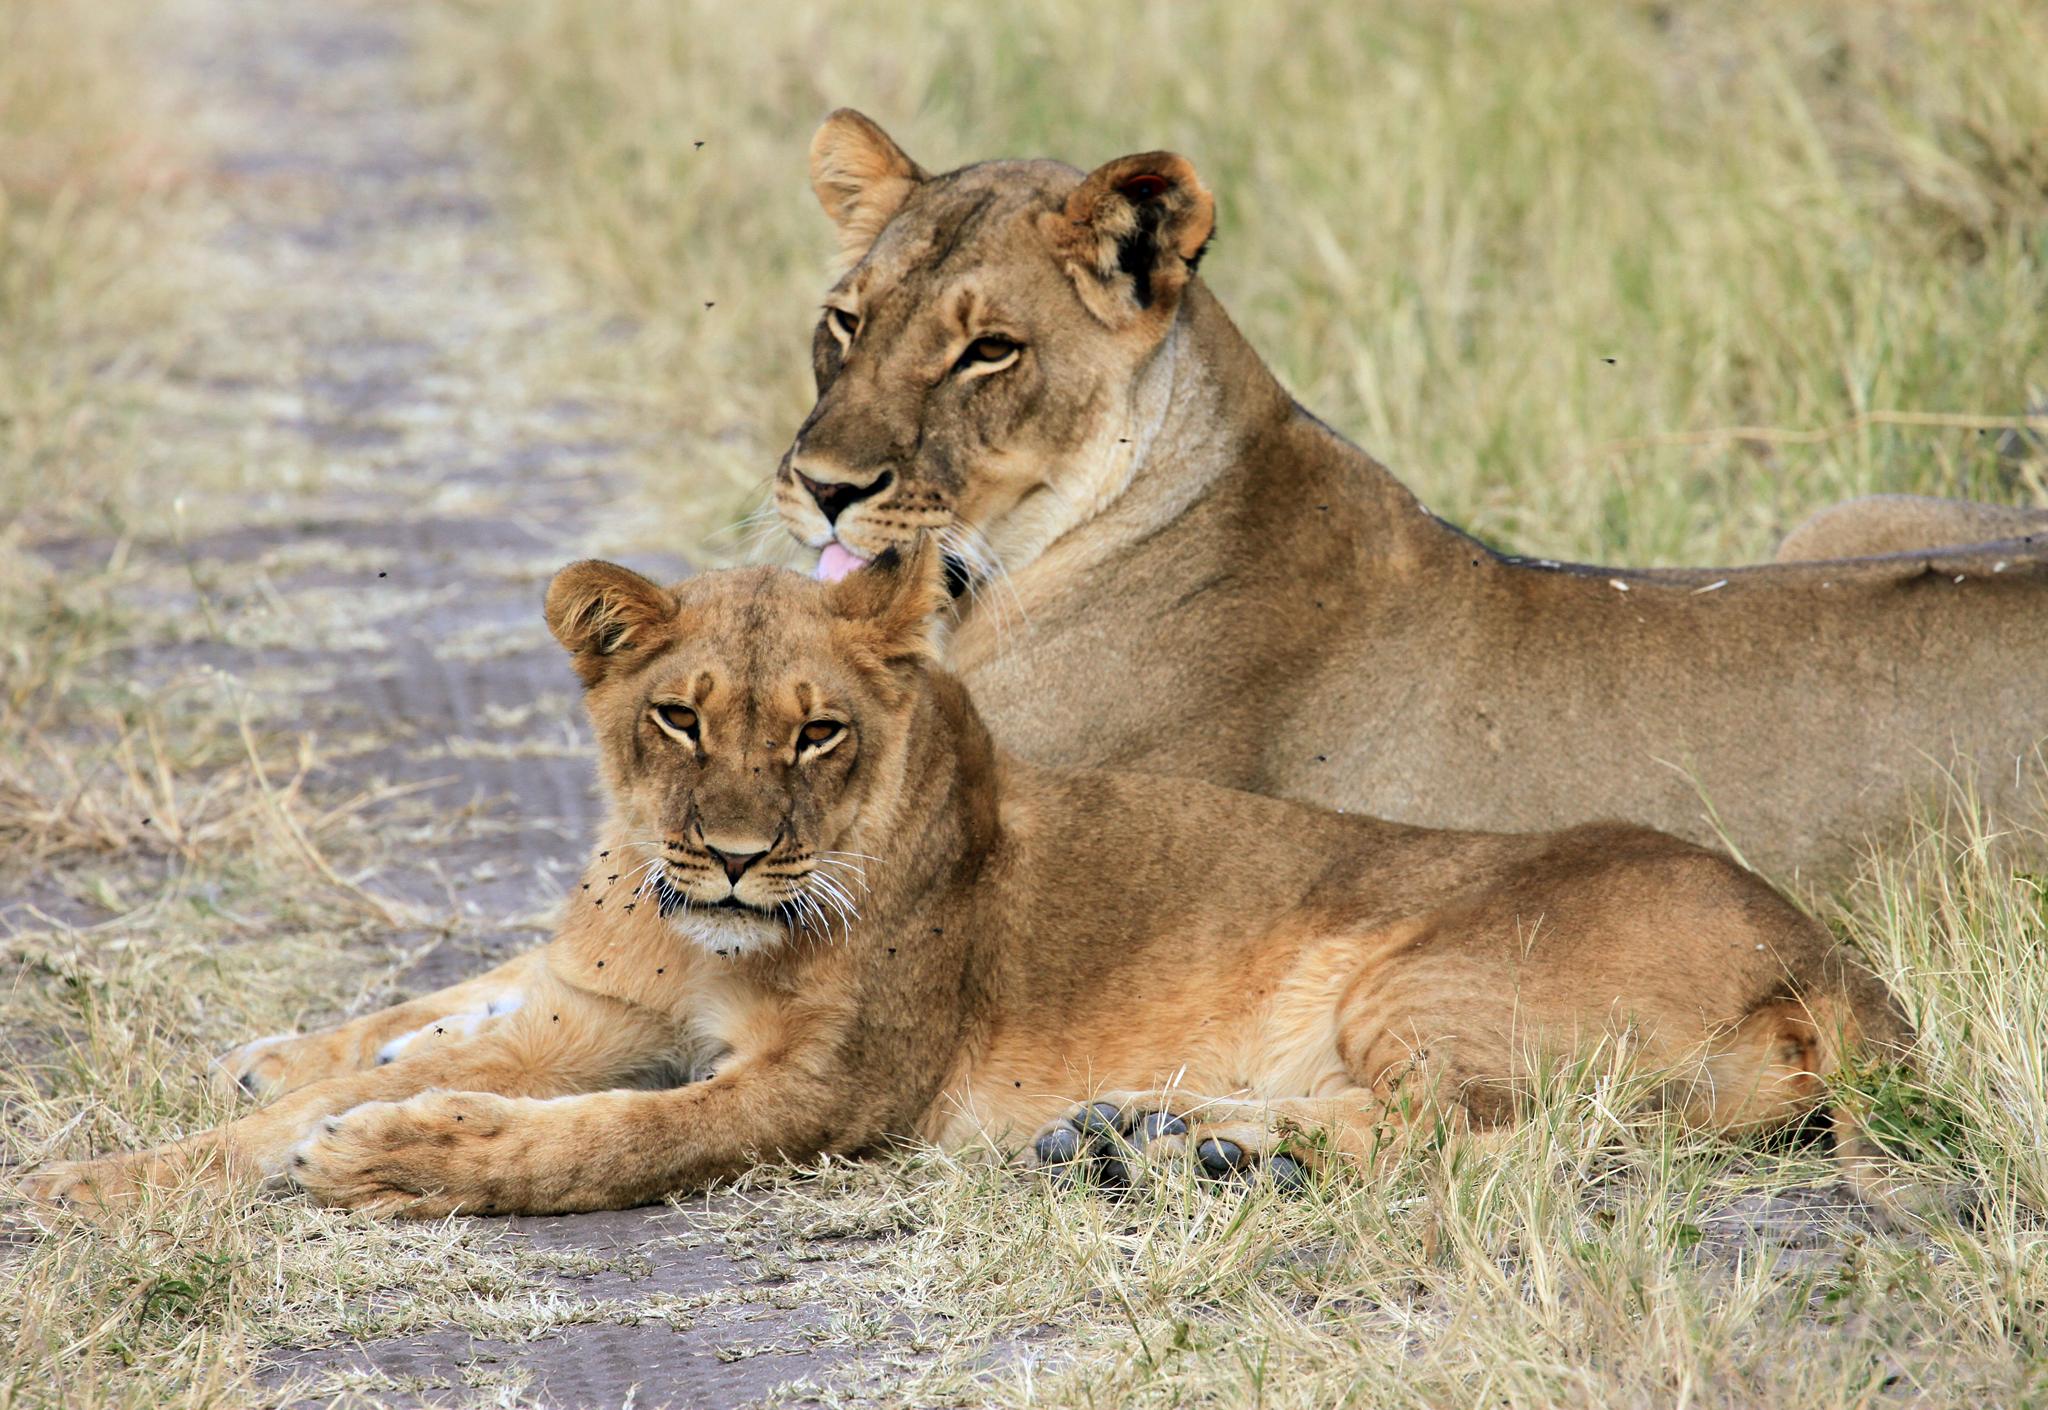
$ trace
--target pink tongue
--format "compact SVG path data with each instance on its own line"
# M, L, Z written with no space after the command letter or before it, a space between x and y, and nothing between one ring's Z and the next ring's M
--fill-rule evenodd
M826 582L836 582L867 564L868 560L852 553L835 540L827 544L822 551L815 572L816 579Z

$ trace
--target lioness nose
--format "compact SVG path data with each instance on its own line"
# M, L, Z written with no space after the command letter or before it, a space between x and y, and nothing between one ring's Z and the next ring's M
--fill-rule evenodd
M766 850L744 853L726 852L706 844L705 851L722 867L730 883L736 883L747 870L767 854Z
M835 525L840 514L853 504L882 492L893 480L893 471L885 470L877 478L865 485L860 485L849 482L816 480L801 471L795 471L797 477L811 495L828 522Z

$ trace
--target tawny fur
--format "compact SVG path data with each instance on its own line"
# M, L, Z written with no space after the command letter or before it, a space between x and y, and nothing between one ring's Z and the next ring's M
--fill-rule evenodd
M1727 858L1638 827L1604 823L1536 836L1431 831L1153 775L1044 768L998 752L961 683L934 663L926 622L945 597L934 551L826 586L770 569L706 575L667 590L609 564L566 568L549 594L550 621L583 678L612 814L552 944L465 984L307 1038L252 1044L223 1060L228 1080L276 1099L246 1117L170 1149L48 1169L30 1181L42 1197L110 1200L195 1169L225 1180L285 1176L331 1203L406 1214L622 1207L734 1175L767 1158L862 1152L900 1137L1019 1146L1088 1097L1184 1116L1188 1143L1224 1135L1252 1154L1370 1162L1411 1128L1508 1122L1531 1061L1604 1043L1665 1074L1665 1100L1684 1121L1733 1132L1782 1125L1824 1103L1828 1079L1852 1050L1903 1051L1908 1034L1882 987L1810 919ZM718 904L735 898L757 908L807 905L794 924Z
M1906 553L1935 546L2029 539L2048 545L2048 510L1927 496L1896 494L1861 497L1818 510L1789 531L1776 550L1776 562L1795 562Z
M860 256L829 296L854 331L821 322L812 346L819 395L776 476L775 499L791 532L814 549L836 539L864 557L927 530L943 533L967 580L947 652L1003 745L1039 762L1134 768L1431 825L1527 830L1615 816L1711 843L1718 823L1747 859L1777 876L1825 883L1844 876L1868 839L1899 827L1961 757L1994 810L2018 799L2048 720L2048 515L1947 501L1859 502L1787 548L1795 556L1922 549L1877 560L1651 572L1538 562L1497 553L1434 517L1389 472L1293 402L1194 272L1214 206L1188 161L1166 152L1117 159L1089 175L1052 161L993 161L917 181L900 180L900 152L865 119L840 113L819 134L841 172L865 143L894 176L841 234ZM1023 347L1000 373L959 363L971 341L995 333ZM803 478L872 490L829 522Z

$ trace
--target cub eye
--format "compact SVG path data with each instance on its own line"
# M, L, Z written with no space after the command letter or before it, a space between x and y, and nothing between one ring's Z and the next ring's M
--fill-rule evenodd
M845 727L840 721L821 718L804 723L799 732L799 744L801 748L819 748L834 742L844 733Z
M997 336L979 338L970 343L957 361L955 370L959 372L974 370L983 372L997 370L1012 363L1021 353L1022 345L1013 340Z
M827 307L826 316L832 329L842 340L849 342L856 336L859 326L859 320L857 316L841 308L835 307Z
M659 725L666 731L695 743L699 734L699 719L697 713L688 706L672 703L664 703L653 706L653 712Z

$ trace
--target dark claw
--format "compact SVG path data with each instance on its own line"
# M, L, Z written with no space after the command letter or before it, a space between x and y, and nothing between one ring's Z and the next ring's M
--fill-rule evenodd
M1072 1121L1063 1121L1040 1135L1035 1146L1035 1153L1039 1164L1043 1166L1060 1166L1070 1164L1079 1157L1082 1144L1081 1133Z
M1165 1112L1151 1112L1142 1117L1137 1125L1134 1138L1141 1147L1161 1136L1185 1135L1187 1131L1186 1123L1180 1118Z
M1281 1153L1270 1158L1267 1167L1274 1185L1280 1190L1290 1192L1304 1188L1309 1182L1309 1171L1299 1160Z
M1205 1173L1215 1178L1222 1178L1232 1174L1241 1168L1245 1162L1244 1152L1236 1143L1226 1140L1213 1138L1201 1142L1196 1153Z

